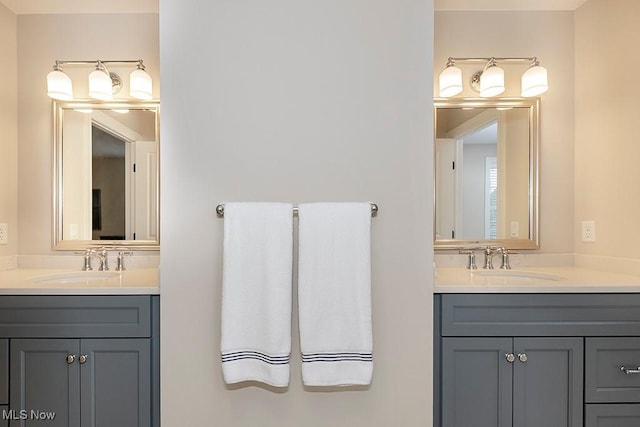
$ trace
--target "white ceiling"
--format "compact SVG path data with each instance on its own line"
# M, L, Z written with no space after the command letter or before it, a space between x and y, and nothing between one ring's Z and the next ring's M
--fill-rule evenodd
M0 0L4 5L17 14L54 14L59 13L63 14L78 13L158 13L158 0L49 0Z
M23 0L0 0L6 6L17 14L89 13L158 13L158 0ZM435 0L435 10L574 10L588 0Z
M588 0L434 0L436 10L575 10Z

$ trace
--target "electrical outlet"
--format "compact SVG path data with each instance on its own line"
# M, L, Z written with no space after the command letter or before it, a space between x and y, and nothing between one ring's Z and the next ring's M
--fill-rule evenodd
M3 245L8 244L8 224L4 223L0 223L0 245Z
M582 221L581 225L582 227L582 241L585 242L594 242L596 241L595 230L595 221L591 220L587 221Z

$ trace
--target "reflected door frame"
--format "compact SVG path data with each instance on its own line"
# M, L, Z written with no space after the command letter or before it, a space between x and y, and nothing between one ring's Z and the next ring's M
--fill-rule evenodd
M503 119L503 115L500 111L491 109L483 112L456 127L447 133L447 138L454 139L457 141L457 146L458 154L456 159L458 168L457 192L456 223L456 236L464 236L464 229L462 217L463 196L462 187L464 183L463 171L464 161L464 157L462 154L464 137L486 127L492 123L497 123L497 150L496 154L498 167L497 181L498 185L497 203L498 209L496 221L499 228L504 216L504 203L500 203L504 198L504 192L505 186L503 182L504 176L500 171L502 166L504 168L505 157L504 152L506 146ZM484 239L489 239L486 235Z

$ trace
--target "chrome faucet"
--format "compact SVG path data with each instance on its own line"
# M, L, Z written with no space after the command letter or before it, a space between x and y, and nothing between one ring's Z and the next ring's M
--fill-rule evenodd
M503 254L503 266L504 264L504 254L506 251L506 249L502 247L487 246L484 250L485 260L483 268L486 269L494 269L493 262L492 263L493 256L499 253Z
M108 254L107 249L103 246L93 251L93 256L97 257L100 263L99 268L98 266L98 271L107 271L109 270L108 263Z

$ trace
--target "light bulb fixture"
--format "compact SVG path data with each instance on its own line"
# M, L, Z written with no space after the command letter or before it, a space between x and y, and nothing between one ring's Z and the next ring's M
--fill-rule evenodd
M130 75L130 95L135 98L145 100L152 100L152 80L149 74L145 71L145 67L142 60L139 60L137 67Z
M113 99L112 82L108 71L101 61L97 61L95 70L89 74L88 80L89 88L88 92L89 96L96 99L108 101Z
M533 58L530 68L522 75L521 82L521 93L522 97L531 97L540 95L548 90L548 85L547 70L543 67L539 65L537 58Z
M107 65L119 65L136 64L136 69L130 74L129 91L130 96L137 99L148 100L152 99L152 80L150 76L145 70L142 59L133 60L61 61L56 59L53 71L47 75L47 93L50 98L61 100L73 100L72 82L68 75L63 72L61 66L94 66L94 70L88 75L88 95L92 98L103 101L111 101L115 95L122 89L122 81L119 75L108 70Z
M462 77L462 72L460 68L456 67L452 58L449 58L445 69L439 74L439 93L441 97L449 97L454 96L462 92L463 88Z
M63 100L73 100L72 81L61 69L60 62L56 60L53 70L47 76L47 92L48 96L54 99Z
M485 97L491 97L496 96L504 92L505 88L504 81L504 70L497 65L495 58L491 58L487 64L480 78L480 96Z
M482 97L493 97L502 94L505 90L505 71L498 63L502 65L506 64L527 62L530 66L521 77L521 97L534 97L545 93L548 89L547 70L540 65L536 57L523 57L515 58L501 57L479 58L467 58L449 57L445 68L439 75L439 91L440 97L452 97L462 92L462 71L453 64L467 62L484 64L483 69L474 73L470 80L470 87Z

